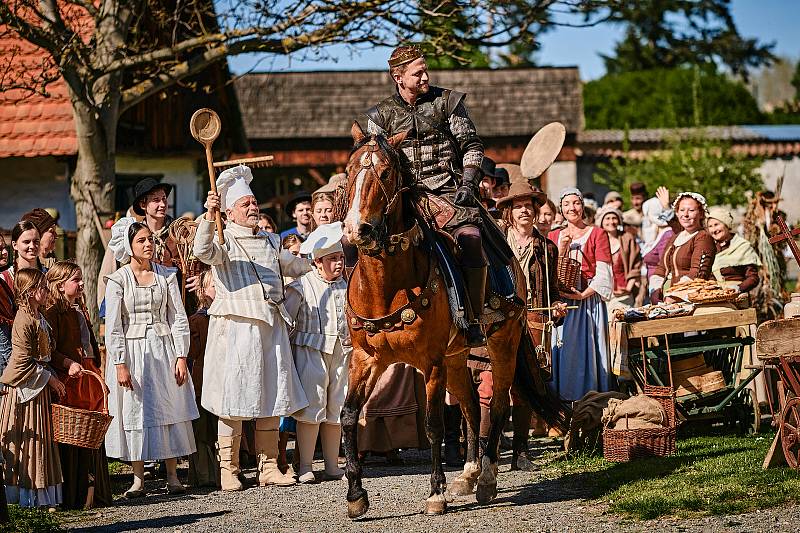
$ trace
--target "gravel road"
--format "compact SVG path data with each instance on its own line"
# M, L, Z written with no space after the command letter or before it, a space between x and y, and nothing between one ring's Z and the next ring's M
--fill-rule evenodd
M420 514L429 489L429 461L427 452L408 451L401 453L406 465L391 468L380 458L366 460L364 485L369 493L371 508L365 517L354 522L346 518L346 480L286 488L254 487L239 493L197 492L175 497L166 495L163 481L148 482L148 488L154 491L145 499L133 502L120 501L116 507L73 517L65 526L77 532L246 532L278 531L351 532L400 531L407 533L442 531L501 531L505 533L541 531L642 531L708 532L800 531L800 507L790 507L734 516L680 520L672 519L642 522L625 520L606 512L604 506L586 501L586 487L570 485L562 480L549 480L537 473L511 472L509 468L510 456L505 452L501 461L498 498L488 506L477 506L474 496L455 498L445 516L429 517ZM459 473L454 469L447 469L448 481ZM322 469L321 461L314 468Z

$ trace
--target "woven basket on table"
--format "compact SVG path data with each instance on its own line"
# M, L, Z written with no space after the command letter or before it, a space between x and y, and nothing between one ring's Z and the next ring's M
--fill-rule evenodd
M603 428L603 455L606 460L616 462L627 462L636 458L653 456L662 457L674 454L676 450L675 394L672 382L672 372L668 342L666 346L669 377L669 386L655 386L647 384L647 377L646 356L642 338L642 349L644 384L644 394L658 401L666 413L667 419L667 426L660 428L622 429Z
M103 403L102 412L74 408L58 404L52 404L52 414L53 440L57 442L84 448L98 449L104 441L105 435L113 418L108 413L108 391L101 377L93 372L84 370L82 374L91 376L100 382L103 392Z

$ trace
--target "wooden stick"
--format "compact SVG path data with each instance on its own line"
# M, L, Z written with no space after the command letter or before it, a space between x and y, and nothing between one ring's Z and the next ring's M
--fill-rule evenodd
M556 307L539 307L537 308L529 308L526 310L531 311L543 311L556 309ZM577 309L580 307L576 305L572 305L574 306L566 306L566 308L564 309L571 310Z
M214 165L211 147L211 143L204 143L207 162L210 181L210 186L211 190L215 195L217 194L215 165ZM224 245L225 241L224 239L223 228L220 209L214 209L215 222L218 236L219 245Z
M254 165L258 166L259 163L269 163L273 161L274 157L275 156L269 155L263 156L248 158L237 159L218 162L213 163L214 168L218 168L236 166L241 164L248 165Z

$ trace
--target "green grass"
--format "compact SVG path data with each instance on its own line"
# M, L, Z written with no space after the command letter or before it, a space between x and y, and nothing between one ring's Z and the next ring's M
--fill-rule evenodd
M58 519L55 513L51 513L44 509L38 509L22 508L16 505L9 505L10 523L0 525L0 533L46 533L63 531L59 524Z
M800 501L800 474L786 467L763 470L761 466L774 435L767 434L753 437L735 436L704 436L678 439L676 455L672 457L639 459L630 463L611 463L598 456L580 456L549 464L545 474L566 482L590 488L593 497L608 504L612 512L639 519L651 519L663 516L687 517L692 516L734 514Z

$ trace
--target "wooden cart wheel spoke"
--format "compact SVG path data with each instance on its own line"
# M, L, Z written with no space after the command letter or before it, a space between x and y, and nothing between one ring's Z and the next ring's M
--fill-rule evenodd
M787 401L782 412L780 423L780 436L781 444L787 463L792 468L797 470L800 465L800 429L800 415L798 411L800 407L800 398L796 397L791 397Z

